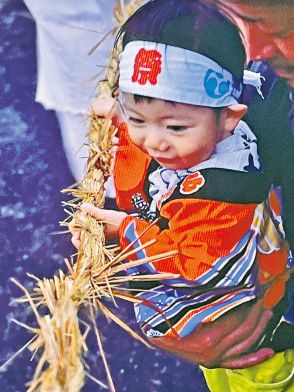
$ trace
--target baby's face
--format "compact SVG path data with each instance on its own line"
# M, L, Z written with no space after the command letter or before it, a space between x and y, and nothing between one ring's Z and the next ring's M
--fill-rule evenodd
M222 121L216 115L212 108L177 103L156 99L149 101L145 99L135 102L133 94L125 94L123 106L127 119L129 135L134 144L153 158L163 167L175 170L187 169L207 159L214 153L217 143L228 136L222 126Z

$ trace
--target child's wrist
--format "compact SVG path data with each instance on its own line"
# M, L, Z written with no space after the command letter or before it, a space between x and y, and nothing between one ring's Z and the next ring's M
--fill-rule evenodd
M122 221L119 226L118 231L118 235L119 241L121 248L127 247L126 246L130 243L126 241L126 235L125 235L127 227L128 227L130 223L136 219L137 218L131 215L127 215Z

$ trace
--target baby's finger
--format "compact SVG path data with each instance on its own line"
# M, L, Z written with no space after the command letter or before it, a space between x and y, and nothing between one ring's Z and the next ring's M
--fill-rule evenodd
M82 212L86 213L99 220L103 219L104 218L104 214L105 210L98 208L93 205L89 203L83 203L81 206L81 208Z
M79 249L81 243L80 238L80 234L81 233L77 232L72 236L71 241L72 243L76 249Z
M68 227L71 234L73 235L81 230L80 228L74 226L70 226Z
M116 211L98 208L89 203L83 203L81 207L81 210L86 213L87 213L96 219L107 223L116 225L117 224L116 219L118 216L123 216L127 215L125 213Z
M119 138L117 136L113 136L112 139L112 145L114 146L118 145L119 141Z

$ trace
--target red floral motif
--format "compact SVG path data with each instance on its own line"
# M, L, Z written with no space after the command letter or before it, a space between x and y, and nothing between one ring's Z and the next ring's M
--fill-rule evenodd
M160 210L162 206L162 203L170 197L174 191L176 187L174 187L167 192L158 200L157 204L157 208Z
M199 171L196 172L188 175L182 183L180 187L180 192L183 194L191 194L199 190L205 183L205 179Z
M134 68L134 72L132 78L132 82L137 82L142 85L144 85L149 81L153 85L157 85L157 78L161 71L161 54L156 50L147 50L143 48L139 50L139 51L135 58Z

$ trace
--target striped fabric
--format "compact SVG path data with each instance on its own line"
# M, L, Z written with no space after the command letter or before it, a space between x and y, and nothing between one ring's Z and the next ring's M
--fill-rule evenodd
M142 299L142 303L135 304L135 311L138 323L147 336L176 336L185 337L195 330L200 323L213 321L223 314L243 303L250 301L258 297L261 289L259 278L261 273L258 259L268 254L277 253L278 261L280 249L285 245L282 229L278 200L278 189L273 189L270 193L267 201L258 205L256 208L251 227L226 256L216 259L209 270L205 271L193 280L181 278L158 282L154 282L154 287L147 292L138 290L137 297ZM133 249L139 248L135 258L141 259L147 256L146 250L139 249L142 244L136 229L135 221L131 221L123 232L128 244L132 244ZM156 263L147 263L128 271L128 273L137 274L158 273L155 267Z

